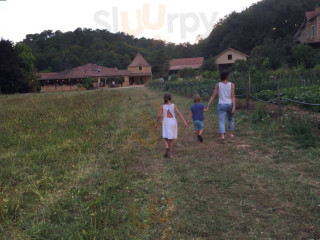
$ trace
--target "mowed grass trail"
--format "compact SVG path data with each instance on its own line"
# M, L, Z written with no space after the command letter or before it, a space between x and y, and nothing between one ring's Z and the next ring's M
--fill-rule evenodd
M289 239L320 239L320 144L307 149L302 149L293 135L288 134L284 120L274 120L252 121L252 116L244 111L237 111L235 118L236 140L227 139L226 144L219 143L218 120L215 107L205 114L204 143L198 143L192 125L185 130L179 119L179 133L174 145L174 159L163 159L164 147L161 137L161 128L155 131L152 127L162 102L163 92L141 88L83 92L0 96L0 239ZM186 119L193 100L173 94L173 99Z

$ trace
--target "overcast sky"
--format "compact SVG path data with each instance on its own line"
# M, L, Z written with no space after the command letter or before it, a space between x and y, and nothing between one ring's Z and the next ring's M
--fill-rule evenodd
M259 0L217 0L206 1L150 0L138 0L134 1L114 0L6 0L0 0L0 37L6 39L16 42L23 40L27 34L41 33L44 30L60 30L63 32L72 31L78 28L106 29L112 32L123 31L138 37L154 38L176 43L186 42L195 43L198 37L207 37L215 23L221 18L233 11L240 12Z

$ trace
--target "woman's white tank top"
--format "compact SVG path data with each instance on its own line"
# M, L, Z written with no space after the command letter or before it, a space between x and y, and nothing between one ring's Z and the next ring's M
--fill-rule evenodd
M231 85L232 86L231 82L226 83L228 84L223 84L221 81L219 84L219 104L232 104Z

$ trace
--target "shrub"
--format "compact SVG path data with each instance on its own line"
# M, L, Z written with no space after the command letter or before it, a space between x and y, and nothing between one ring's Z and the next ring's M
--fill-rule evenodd
M251 116L251 122L254 123L258 123L264 121L268 116L268 115L265 111L262 105L258 103L256 108L255 110Z
M210 58L205 60L204 61L201 67L200 66L200 71L203 72L208 71L213 72L218 70L218 66L215 62L215 59L214 58Z
M303 119L295 120L292 119L288 121L287 125L288 133L294 136L301 148L308 148L316 146L317 138L313 133L313 128L311 124L306 121L302 120Z
M171 75L170 77L170 81L177 81L178 79L179 78L175 75ZM169 78L168 79L169 81Z
M96 79L92 77L91 78L87 78L83 80L83 86L88 90L92 89L94 88L93 83L96 82Z
M209 79L218 80L220 79L220 75L218 71L205 71L202 73L202 77L205 79Z
M196 77L197 73L197 71L193 69L189 68L184 68L186 69L182 69L179 73L180 75L180 77L185 78L192 78Z

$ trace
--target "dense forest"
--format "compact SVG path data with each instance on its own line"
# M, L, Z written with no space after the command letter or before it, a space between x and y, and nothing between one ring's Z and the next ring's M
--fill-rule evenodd
M204 70L211 70L210 65L213 61L213 57L229 47L234 48L249 55L250 59L245 68L266 69L290 68L301 66L305 68L313 68L320 60L320 53L318 49L314 49L308 46L293 44L293 37L304 19L305 11L311 11L319 4L319 0L262 0L239 13L233 12L222 19L214 26L210 35L206 38L193 45L189 43L178 44L168 43L158 40L134 37L124 33L112 33L106 30L78 29L68 32L46 30L41 33L27 35L21 44L30 48L35 59L29 58L37 71L41 72L60 71L88 63L93 63L109 67L115 67L125 70L139 51L152 66L153 75L157 77L168 74L168 61L174 58L199 57L203 56L206 60Z

